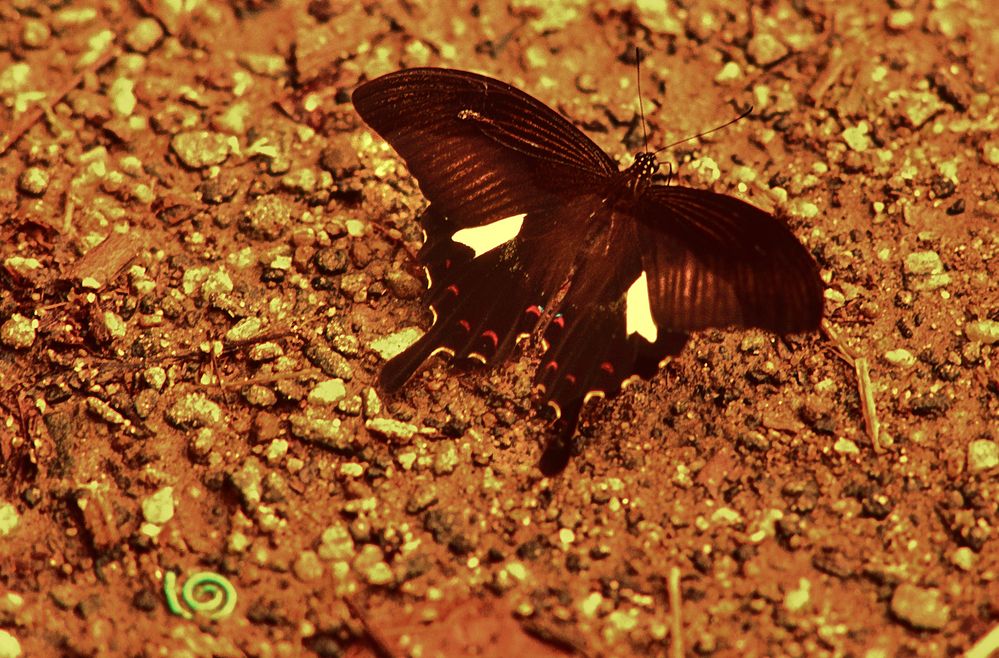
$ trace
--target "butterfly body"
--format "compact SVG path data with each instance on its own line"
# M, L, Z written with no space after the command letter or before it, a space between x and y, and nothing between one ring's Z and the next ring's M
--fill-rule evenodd
M653 153L642 153L624 170L563 116L508 84L469 72L441 69L407 69L364 83L352 95L360 117L400 153L430 204L421 220L427 238L418 256L430 283L425 301L435 320L424 336L385 365L380 380L386 392L397 390L434 352L491 364L505 360L518 340L540 331L544 351L534 378L543 398L562 419L547 452L549 471L565 466L579 412L589 398L615 395L632 377L651 377L664 357L679 353L691 332L709 327L754 326L781 333L815 329L822 315L822 288L813 259L784 224L765 211L730 196L654 181L660 166Z

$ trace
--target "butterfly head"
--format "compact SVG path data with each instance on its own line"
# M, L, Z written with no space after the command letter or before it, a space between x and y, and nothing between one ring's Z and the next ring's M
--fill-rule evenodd
M659 171L660 167L659 163L654 153L643 152L636 155L633 164L623 172L626 183L626 187L630 190L634 197L639 197L652 182L653 176Z
M634 171L635 176L645 179L649 179L659 171L660 167L659 163L654 153L643 152L636 155L634 163L631 167Z

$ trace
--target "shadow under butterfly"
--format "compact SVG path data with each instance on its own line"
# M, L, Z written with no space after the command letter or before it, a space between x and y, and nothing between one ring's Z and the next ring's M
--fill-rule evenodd
M509 84L469 72L434 68L413 68L388 74L356 87L351 100L363 120L399 153L430 203L421 220L427 238L417 257L429 276L426 300L435 321L424 335L383 367L379 384L388 394L397 391L430 355L441 353L491 364L504 360L518 341L541 332L544 352L535 374L537 389L556 415L539 467L547 476L563 470L573 452L575 427L584 404L593 397L615 396L632 377L651 378L665 357L679 354L691 332L711 327L758 327L780 334L818 329L822 314L822 285L814 260L785 224L770 214L732 196L652 181L660 166L652 153L639 153L625 170L562 115Z

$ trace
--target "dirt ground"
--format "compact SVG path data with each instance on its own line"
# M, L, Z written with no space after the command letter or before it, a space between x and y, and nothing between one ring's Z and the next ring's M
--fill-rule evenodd
M221 0L4 1L0 12L0 656L858 656L987 656L999 643L999 283L999 18L988 0L583 2L578 0L472 3ZM779 339L757 331L703 331L654 378L584 410L581 453L561 477L543 478L536 468L545 427L529 392L536 349L490 371L453 369L436 358L394 398L371 388L386 355L428 322L415 253L424 198L394 152L361 123L348 98L356 83L402 67L434 65L474 70L511 82L561 111L623 164L640 148L634 46L646 52L640 71L650 144L655 148L722 124L751 103L755 112L729 128L662 153L684 184L730 193L781 212L821 266L829 327L843 347L870 365L870 393L882 429L872 433L856 371L824 333ZM201 579L230 586L206 610L182 598Z

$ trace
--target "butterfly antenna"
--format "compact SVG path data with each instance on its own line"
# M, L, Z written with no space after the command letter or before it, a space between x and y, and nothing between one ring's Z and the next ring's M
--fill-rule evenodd
M678 145L721 130L747 117L753 110L753 106L749 106L748 108L736 117L721 125L695 135L682 139L658 149L653 153L655 154Z
M636 44L635 48L636 54L636 77L641 121L644 139L644 151L648 153L648 137L646 124L644 116L644 109L641 88L641 77L640 73L641 53L640 49Z

